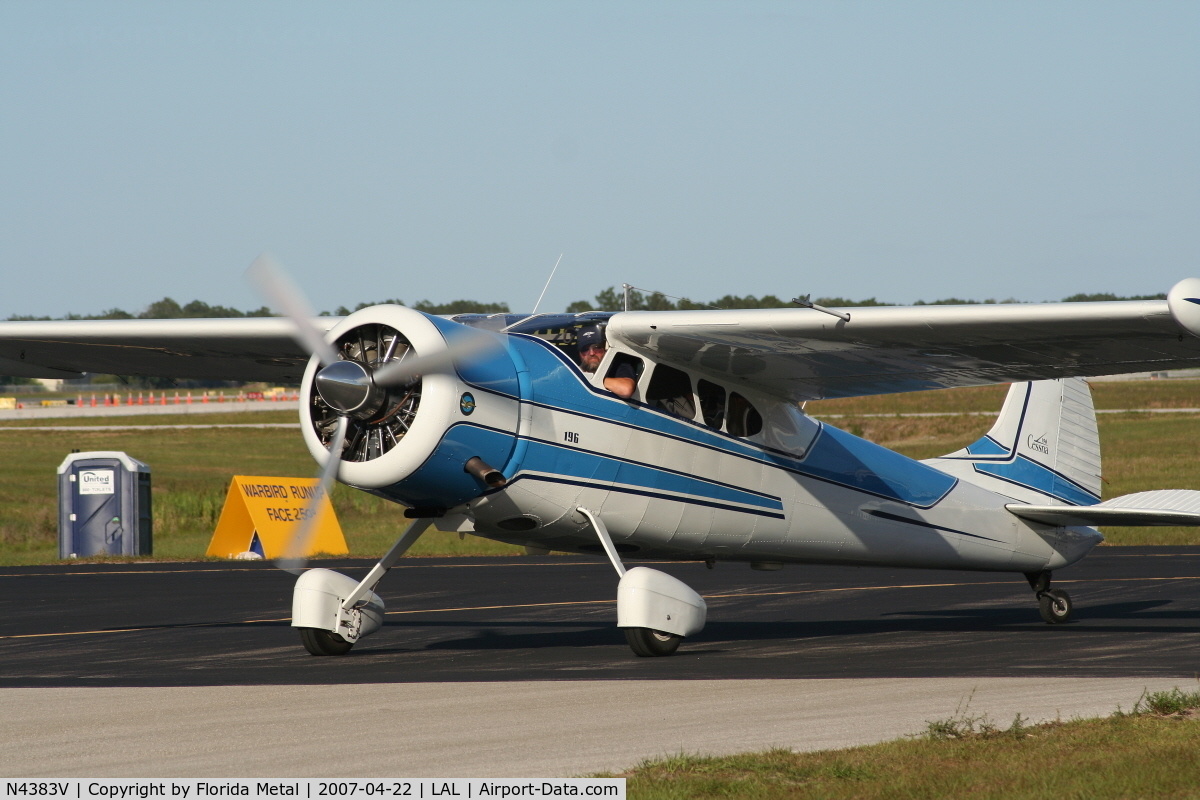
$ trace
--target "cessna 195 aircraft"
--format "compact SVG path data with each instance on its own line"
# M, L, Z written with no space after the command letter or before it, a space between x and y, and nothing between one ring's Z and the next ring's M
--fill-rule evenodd
M1029 580L1045 622L1062 623L1071 616L1071 598L1051 585L1051 573L1081 559L1103 538L1093 525L1200 525L1200 491L1146 491L1101 502L1100 451L1089 387L1080 377L1200 365L1200 279L1183 280L1161 301L821 309L729 310L433 317L400 305L376 305L342 318L313 317L301 295L267 258L258 259L249 273L285 317L217 320L134 320L0 323L0 374L70 378L83 373L301 382L301 431L328 488L334 479L404 506L413 523L362 581L286 557L281 565L297 572L292 623L313 655L340 655L381 627L385 606L373 589L430 524L537 549L607 554L617 574L617 624L639 656L666 656L706 624L705 601L686 584L656 569L623 566L622 558L745 562L764 570L788 563L870 565L1021 573ZM925 461L912 460L805 415L804 401L1012 382L1000 415L988 434L963 450ZM604 325L609 349L594 374L580 369L575 332L584 325ZM628 399L605 389L604 379L618 371L635 379Z

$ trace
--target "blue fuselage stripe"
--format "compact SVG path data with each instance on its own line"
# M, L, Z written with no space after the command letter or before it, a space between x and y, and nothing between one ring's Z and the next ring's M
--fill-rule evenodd
M751 489L655 464L622 458L620 454L584 450L510 431L493 431L509 443L504 454L499 453L500 439L495 442L495 459L511 477L526 471L560 474L567 478L634 487L671 498L700 498L734 508L734 504L783 511L782 497L760 491L768 469L923 509L936 505L956 486L957 478L821 422L807 450L799 454L785 453L639 403L630 403L594 386L560 349L536 337L516 335L507 338L506 368L475 369L481 378L459 372L480 398L486 393L512 398L512 386L528 375L528 384L521 385L518 402L539 414L564 414L626 429L635 436L660 438L681 460L665 457L665 463L689 463L688 448L699 448L755 465L744 476ZM453 425L422 471L438 462L455 485L465 482L451 467L463 446ZM433 504L434 486L421 483L422 503ZM446 496L446 503L461 502L457 494L470 488L465 484ZM406 488L418 489L414 477L404 482Z
M1014 461L1005 463L977 463L973 465L976 472L987 475L1055 497L1072 505L1082 506L1093 505L1099 501L1098 497L1083 489L1073 482L1049 468L1018 455Z
M825 423L820 423L821 429L802 462L794 457L783 458L764 448L756 452L752 447L745 447L746 452L739 452L726 446L716 446L694 439L603 416L531 401L531 406L556 413L562 413L630 429L639 433L659 437L712 451L799 476L864 492L873 496L893 500L921 508L928 508L942 499L958 481L953 477L894 452L860 439ZM864 464L862 451L869 448L872 465ZM887 461L893 469L881 470L879 461ZM917 483L928 484L918 489L913 486Z
M704 449L789 473L921 508L933 507L957 484L957 478L823 423L819 433L803 456L782 453L706 427L692 420L684 420L644 405L628 403L591 387L577 370L552 369L544 355L551 347L536 339L536 346L521 348L533 353L531 364L540 356L544 359L541 377L533 382L535 394L549 397L523 400L537 409L584 418ZM554 366L566 359L555 351Z
M628 494L678 502L717 509L748 514L782 520L786 519L784 514L761 509L736 506L716 502L660 492L649 491L645 489L600 481L579 480L524 472L511 481L509 485L525 480L600 489L606 491Z
M531 438L529 449L522 467L522 471L542 472L657 490L677 499L687 496L755 506L779 511L783 509L781 498L633 461L538 440Z

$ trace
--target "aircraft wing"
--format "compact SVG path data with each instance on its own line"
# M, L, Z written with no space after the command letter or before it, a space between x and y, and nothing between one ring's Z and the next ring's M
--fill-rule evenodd
M290 323L285 318L272 318L0 322L0 375L24 377L73 378L83 372L136 376L299 383L310 356L292 339ZM341 317L318 317L313 321L323 333L339 321Z
M1118 302L845 308L849 321L813 309L715 310L623 313L613 316L608 325L608 337L659 361L798 401L1068 377L1200 367L1200 280L1188 279L1175 286L1168 300Z
M608 337L657 360L798 401L1076 376L1200 367L1200 279L1188 279L1173 288L1168 301L849 308L849 322L813 309L718 310L620 313L609 319ZM291 338L289 322L281 318L116 320L0 322L0 375L31 377L74 377L83 372L184 378L299 382L308 356ZM319 316L314 322L326 331L341 319Z

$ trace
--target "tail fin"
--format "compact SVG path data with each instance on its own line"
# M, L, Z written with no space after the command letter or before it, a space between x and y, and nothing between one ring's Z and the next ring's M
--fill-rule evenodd
M996 423L988 434L963 450L924 462L943 471L992 491L1029 503L1046 503L1082 506L1095 504L1100 501L1101 461L1095 413L1087 383L1080 377L1012 384Z

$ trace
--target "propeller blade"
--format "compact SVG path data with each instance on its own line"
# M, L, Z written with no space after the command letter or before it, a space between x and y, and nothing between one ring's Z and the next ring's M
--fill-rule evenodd
M453 357L447 350L425 356L415 356L410 349L399 359L383 365L374 371L372 378L376 385L384 387L402 385L423 374L447 370L453 363Z
M467 335L456 336L448 342L446 349L422 356L415 355L410 348L400 358L382 365L373 372L372 379L376 385L383 387L402 385L421 375L434 373L451 371L456 361L468 360L488 350L499 351L502 346L491 335L473 330Z
M252 262L245 274L264 298L292 322L294 339L310 353L317 355L323 365L328 365L337 360L336 352L312 322L315 314L304 295L274 258L267 253L263 253Z
M319 479L316 492L306 507L304 517L283 553L275 562L279 568L299 575L307 564L306 553L315 530L320 501L333 487L349 426L349 418L343 415L338 418L338 426L329 447L329 454L318 476Z

